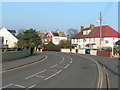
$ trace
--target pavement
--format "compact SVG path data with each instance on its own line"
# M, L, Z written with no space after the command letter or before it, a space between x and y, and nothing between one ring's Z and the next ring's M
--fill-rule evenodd
M32 54L34 55L23 58L10 61L6 61L2 63L2 71L8 70L14 68L22 66L35 62L43 59L44 57L45 59L45 55L41 54L43 53L36 53L38 52L34 53Z

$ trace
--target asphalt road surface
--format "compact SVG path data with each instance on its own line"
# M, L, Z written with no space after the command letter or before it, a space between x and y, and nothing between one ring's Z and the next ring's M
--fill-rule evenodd
M84 57L82 57L78 55L64 53L48 52L44 52L43 55L44 53L47 57L47 58L38 63L24 67L9 71L5 72L2 74L3 78L3 85L2 83L3 88L28 88L26 89L35 88L97 88L99 79L98 67L97 67L96 63L91 60Z

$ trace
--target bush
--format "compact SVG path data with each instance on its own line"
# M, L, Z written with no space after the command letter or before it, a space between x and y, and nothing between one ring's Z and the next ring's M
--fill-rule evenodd
M55 45L51 42L49 42L46 46L47 51L56 51L60 52L61 50L60 46Z

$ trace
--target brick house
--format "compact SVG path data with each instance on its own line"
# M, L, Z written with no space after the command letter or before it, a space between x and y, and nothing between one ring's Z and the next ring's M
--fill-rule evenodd
M59 44L61 40L67 40L66 34L65 33L58 30L54 31L45 32L47 31L45 31L41 38L43 44L48 44L49 42L53 42L53 44L58 45Z

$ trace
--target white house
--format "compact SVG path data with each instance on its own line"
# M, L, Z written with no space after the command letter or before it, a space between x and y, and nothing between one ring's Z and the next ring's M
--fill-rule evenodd
M89 25L91 26L87 28L84 28L84 26L81 26L81 31L77 34L72 37L71 43L77 47L78 48L91 48L96 49L108 47L113 47L116 41L117 42L119 39L120 41L120 33L119 33L109 26L108 25L102 26L101 37L100 39L100 26Z
M61 40L67 40L67 37L64 32L59 32L61 31L58 30L54 31L44 32L43 37L42 35L42 40L43 44L48 44L49 42L53 42L53 44L58 45L59 44Z
M2 41L3 47L6 46L8 46L10 48L15 47L15 46L18 41L18 39L13 35L15 34L10 33L10 30L8 30L5 28L1 28L0 31L0 37L2 37Z

